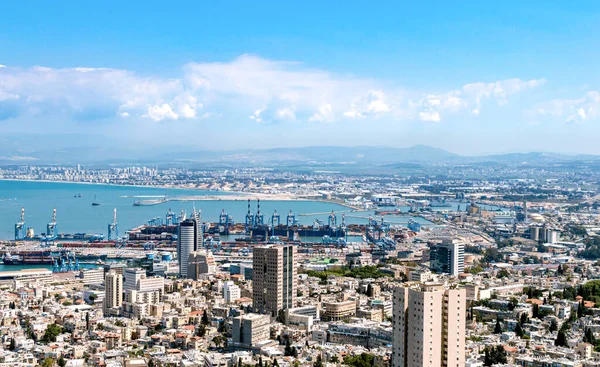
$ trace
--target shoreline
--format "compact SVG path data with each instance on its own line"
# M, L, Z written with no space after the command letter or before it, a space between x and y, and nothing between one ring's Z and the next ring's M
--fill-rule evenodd
M259 199L265 201L295 201L318 202L340 205L346 208L360 210L348 204L317 198L312 199L310 198L294 197L293 194L277 194L253 193L234 191L221 191L177 186L157 185L151 185L117 184L90 182L68 181L29 179L18 179L0 178L0 181L25 182L36 182L81 185L91 185L137 188L160 189L185 190L194 191L202 191L208 193L197 197L188 198L191 196L179 198L175 197L168 201L231 201L254 200Z

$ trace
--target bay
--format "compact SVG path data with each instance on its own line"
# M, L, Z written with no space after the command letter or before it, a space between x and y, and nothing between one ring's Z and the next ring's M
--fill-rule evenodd
M202 220L216 222L223 209L237 222L243 222L247 211L247 202L243 200L234 201L224 200L204 200L193 203L173 201L151 206L133 206L133 202L140 199L132 196L193 196L227 194L213 191L130 186L32 181L12 181L0 180L0 239L6 240L14 238L14 225L19 219L21 207L25 207L25 228L32 227L37 235L45 232L47 223L51 220L53 209L57 210L58 233L70 233L107 234L107 225L112 222L113 208L117 208L117 217L120 235L133 228L145 223L152 218L159 217L164 219L169 208L177 214L183 209L189 214L193 205L202 212ZM292 210L302 225L311 225L316 218L327 223L328 212L335 211L338 215L338 225L341 220L341 213L345 212L347 216L346 224L366 224L368 216L374 212L350 213L348 208L338 204L316 201L264 201L260 204L267 223L275 209L279 212L283 223L288 212ZM389 220L399 224L408 223L409 217L399 216ZM424 225L431 223L417 216L415 220ZM252 200L251 210L256 213L256 201ZM94 196L101 205L92 207ZM323 213L310 215L298 214ZM74 197L79 193L82 197Z

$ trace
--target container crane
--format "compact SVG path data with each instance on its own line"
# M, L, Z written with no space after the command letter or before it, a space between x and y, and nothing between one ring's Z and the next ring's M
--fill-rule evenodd
M245 220L245 226L246 232L249 232L250 230L254 225L254 216L251 211L250 204L250 199L248 199L248 209Z
M255 226L260 226L264 225L264 217L262 213L260 211L260 199L257 199L257 212L255 218Z
M117 239L119 235L118 232L117 214L117 210L118 209L114 208L113 213L113 222L108 224L108 240ZM114 239L113 237L114 234Z
M25 221L25 211L24 206L21 210L21 214L20 219L15 225L15 240L22 240L24 239L26 234Z
M178 225L179 223L179 219L175 213L169 208L168 213L167 211L165 223L167 226L172 225Z
M296 222L294 213L293 213L291 209L289 213L288 212L286 223L287 227L291 227L295 225Z
M42 242L41 246L44 247L49 247L54 244L54 243L57 238L58 233L56 215L56 208L54 208L53 213L53 215L51 220L52 221L47 224L46 235L39 240Z

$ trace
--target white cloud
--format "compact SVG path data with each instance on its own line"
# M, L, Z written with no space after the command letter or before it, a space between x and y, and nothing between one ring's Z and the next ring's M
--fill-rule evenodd
M459 89L454 90L441 94L432 94L424 96L416 104L419 114L419 120L440 122L443 114L464 112L462 111L468 111L474 116L480 115L482 109L482 105L485 100L492 100L501 106L506 105L510 96L528 89L540 86L545 83L545 79L540 79L525 81L518 79L509 79L490 83L479 82L466 84Z
M594 119L600 117L600 92L596 91L589 91L580 98L576 99L556 99L540 103L527 111L527 115L532 116L548 116L564 120L564 122L579 123Z
M381 90L370 90L364 95L354 101L351 105L350 110L344 112L344 116L351 118L364 118L368 116L374 116L389 112L393 109L388 103L386 94Z
M311 116L308 120L310 122L329 122L333 121L334 117L333 114L333 110L331 104L324 104L319 107L319 111Z
M310 122L336 122L355 119L373 119L442 121L447 114L464 113L476 116L482 112L486 99L501 105L507 103L511 96L544 83L543 79L526 81L510 79L488 83L471 83L446 92L424 93L411 91L383 82L307 68L298 62L274 61L250 55L243 55L229 62L189 63L182 68L182 75L176 78L166 78L142 76L127 70L86 67L57 69L38 66L30 68L6 67L0 69L0 101L10 101L10 113L0 113L0 119L22 115L45 117L52 115L66 116L76 120L86 120L121 117L133 120L144 118L155 121L166 121L223 117L232 120L247 116L259 123ZM586 106L581 106L587 119L590 114Z
M166 103L160 105L149 106L147 114L143 115L143 117L147 117L155 121L159 121L167 119L175 120L179 118L179 115L173 111L170 105Z
M6 68L6 65L4 65L0 64L0 68Z
M441 120L440 114L437 112L428 112L424 111L426 112L419 112L419 118L421 121L436 122L440 122Z

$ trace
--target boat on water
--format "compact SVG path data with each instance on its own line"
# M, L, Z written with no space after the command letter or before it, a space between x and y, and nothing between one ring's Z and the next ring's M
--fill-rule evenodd
M48 253L33 253L24 256L20 255L11 255L10 253L6 253L3 258L3 264L6 265L53 265L53 257Z
M76 198L81 198L82 197L81 193L78 193L73 196Z
M94 199L92 203L92 206L99 206L100 204L100 203L96 201L96 195L94 195Z
M429 206L432 208L444 208L451 207L451 204L445 202L447 201L444 199L441 200L437 199L438 200L434 200L430 201Z
M375 215L398 215L402 214L401 210L400 209L397 209L393 210L377 210L375 211Z

